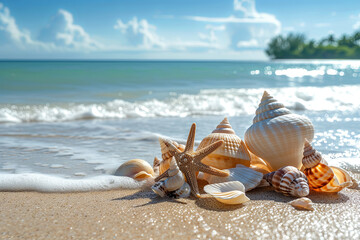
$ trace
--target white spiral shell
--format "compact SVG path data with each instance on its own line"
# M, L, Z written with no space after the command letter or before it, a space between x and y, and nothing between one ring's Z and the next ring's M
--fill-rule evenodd
M305 138L307 138L310 142L314 136L314 128L310 120L306 117L291 113L282 103L280 103L265 91L262 98L253 121L253 125L248 128L245 134L245 142L249 150L257 156L264 160L275 170L285 166L293 166L299 169L301 168L302 162L303 147Z

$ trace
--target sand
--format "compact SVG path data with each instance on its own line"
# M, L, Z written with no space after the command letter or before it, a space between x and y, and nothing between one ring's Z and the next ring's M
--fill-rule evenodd
M117 190L98 192L74 193L4 192L0 192L0 239L360 239L360 190L346 189L337 194L326 194L312 193L308 196L313 200L315 211L305 211L297 210L286 203L295 198L285 196L275 192L269 187L252 190L246 194L252 200L244 204L235 206L224 205L209 197L201 199L182 199L174 200L166 198L160 198L150 191L128 190Z

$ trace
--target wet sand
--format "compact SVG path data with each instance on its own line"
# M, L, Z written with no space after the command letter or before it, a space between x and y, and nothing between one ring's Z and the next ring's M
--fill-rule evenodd
M175 199L161 198L150 191L128 190L118 190L98 192L74 193L4 192L0 192L1 203L0 208L0 239L306 239L360 239L360 190L346 189L337 194L325 194L313 193L308 197L313 200L315 211L305 211L297 210L288 204L293 198L284 196L275 192L269 187L255 189L246 194L252 200L242 205L232 206L224 205L209 197L201 199Z

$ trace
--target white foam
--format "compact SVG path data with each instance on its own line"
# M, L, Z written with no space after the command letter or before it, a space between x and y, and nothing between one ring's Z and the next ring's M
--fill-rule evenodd
M264 90L266 90L290 109L297 111L305 110L320 111L357 111L360 107L360 101L358 97L360 90L360 85L350 85L346 86L314 87L296 87L264 89L214 89L202 90L197 94L184 94L172 95L170 98L162 100L154 99L144 101L132 102L121 100L116 100L105 103L87 104L49 105L10 105L0 106L0 123L13 122L12 123L42 121L46 122L78 120L85 119L120 118L153 117L180 117L210 115L235 116L247 114L253 114L258 105Z
M152 183L151 180L139 182L131 178L118 176L105 175L82 179L68 179L60 177L35 173L26 173L22 174L0 174L0 191L26 191L49 192L78 192L93 191L117 189L132 189L144 187Z

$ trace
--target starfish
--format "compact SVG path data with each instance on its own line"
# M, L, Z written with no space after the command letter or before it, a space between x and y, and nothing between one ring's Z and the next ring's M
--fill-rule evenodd
M229 174L216 168L201 163L202 159L214 151L224 143L224 141L220 140L206 147L196 151L193 150L195 137L196 125L194 122L191 127L185 148L183 152L177 148L169 141L164 140L166 145L169 149L171 154L174 156L178 166L181 171L185 176L187 181L191 188L191 192L195 197L201 198L199 191L196 175L196 172L200 171L206 173L217 176L224 177L228 176ZM155 179L155 181L158 181L165 177L168 177L168 170L162 174Z

